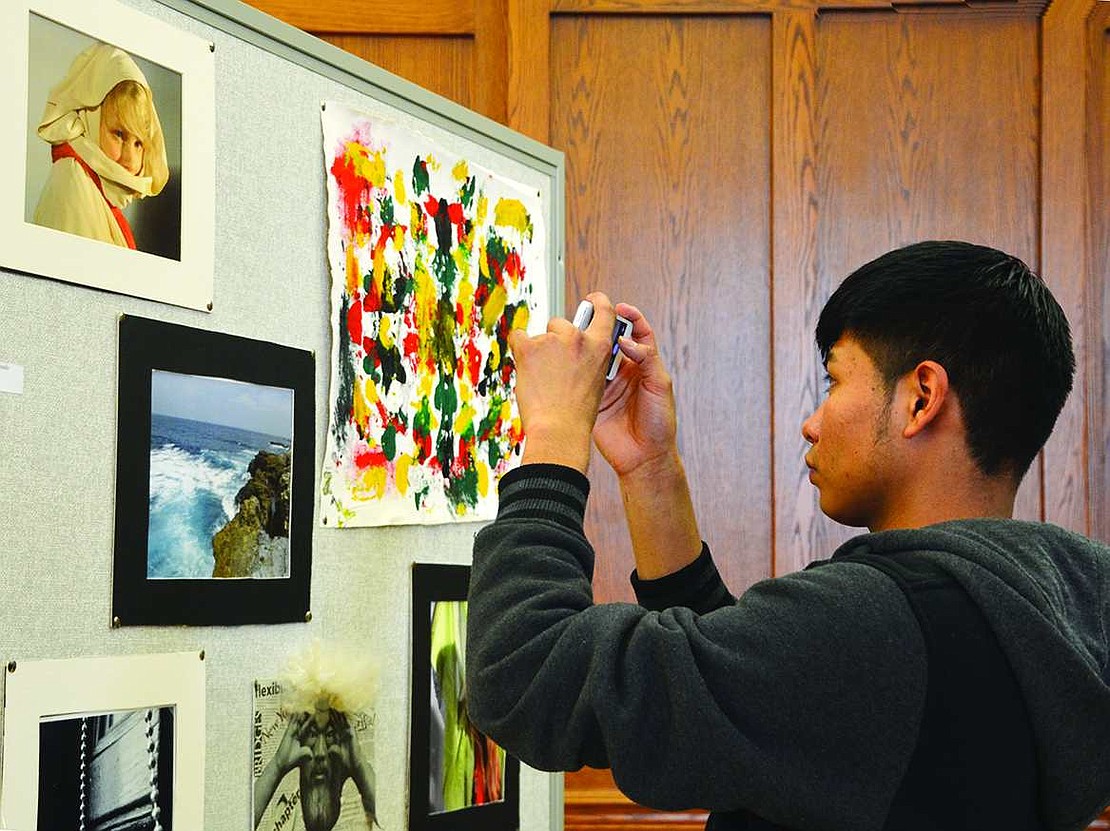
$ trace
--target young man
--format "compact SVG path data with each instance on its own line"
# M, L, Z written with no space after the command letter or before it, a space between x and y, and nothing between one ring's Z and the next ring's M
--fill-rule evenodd
M709 808L709 829L792 829L796 831L1082 829L1110 800L1110 548L1053 526L1009 519L1020 479L1047 438L1071 387L1074 361L1066 318L1042 281L1018 260L993 249L956 242L927 242L894 251L860 268L830 297L817 326L817 342L829 374L829 393L803 426L812 478L829 517L871 530L802 572L760 582L736 600L724 587L698 529L676 443L672 388L648 322L638 310L594 293L595 317L585 333L556 318L539 337L513 336L518 398L527 435L524 465L501 479L499 518L476 537L470 599L468 677L471 717L480 729L528 764L550 771L606 765L631 799L663 809ZM594 554L582 531L591 437L620 480L636 561L633 583L641 605L593 604L590 584ZM634 322L617 380L603 383L615 310Z

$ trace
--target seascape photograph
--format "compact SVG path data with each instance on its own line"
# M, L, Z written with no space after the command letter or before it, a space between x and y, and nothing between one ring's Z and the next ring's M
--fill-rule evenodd
M213 377L152 370L151 387L150 483L147 559L147 579L203 579L210 578L273 579L289 578L289 531L294 390Z

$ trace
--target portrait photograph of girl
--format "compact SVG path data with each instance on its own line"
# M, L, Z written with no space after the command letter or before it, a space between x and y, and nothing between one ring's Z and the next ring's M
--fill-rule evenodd
M26 222L109 244L179 260L181 256L180 142L181 78L177 73L40 16L30 15L27 189L25 200Z

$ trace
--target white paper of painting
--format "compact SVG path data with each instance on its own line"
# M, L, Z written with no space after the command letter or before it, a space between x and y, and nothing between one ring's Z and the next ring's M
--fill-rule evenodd
M210 310L213 298L214 238L214 160L215 150L214 59L209 42L111 0L4 0L0 5L0 101L15 102L0 123L0 152L6 163L0 166L0 265L19 271L200 310ZM154 245L172 252L160 254L128 248L35 224L31 217L50 168L50 147L35 134L50 89L61 80L78 51L98 41L116 46L146 65L152 90L162 78L170 100L155 101L165 138L171 178L160 194L132 203L124 212L138 211L150 220ZM180 209L167 202L179 191ZM141 238L141 226L135 225L136 238Z
M327 733L317 737L323 744L323 761L318 774L314 775L315 758L293 767L281 777L272 793L259 795L258 790L266 779L263 774L267 766L271 764L290 724L290 714L282 708L282 687L280 682L271 679L254 681L252 745L252 800L266 799L265 807L255 827L255 831L305 831L304 810L321 810L327 800L319 798L306 800L316 808L306 809L302 791L304 785L319 790L333 787L330 778L338 759L345 755L337 750L339 738ZM339 797L339 808L333 831L372 831L368 824L361 796L353 778L344 776ZM351 731L353 753L359 755L363 764L372 772L375 765L373 743L376 716L373 710L344 715ZM376 778L372 778L369 785L376 786ZM308 750L315 750L309 739Z
M7 670L4 707L3 774L0 809L4 822L16 829L36 829L40 770L39 749L41 719L65 715L99 714L144 708L174 707L174 736L173 829L203 828L204 800L205 664L199 652L14 662Z
M515 374L504 343L510 327L536 332L545 329L551 306L541 194L475 161L475 147L466 140L429 126L416 130L380 114L370 116L327 101L322 113L324 157L328 197L328 254L331 277L332 338L329 425L322 477L321 520L327 526L371 526L485 520L496 515L496 480L519 462L523 436L512 386Z

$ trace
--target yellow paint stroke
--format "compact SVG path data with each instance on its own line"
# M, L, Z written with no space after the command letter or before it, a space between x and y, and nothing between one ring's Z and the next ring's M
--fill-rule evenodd
M425 157L425 162L430 171L438 171L440 168L440 163L433 155L429 154L429 155Z
M500 416L503 422L510 423L512 414L512 407L510 401L506 401L502 403L500 410Z
M406 230L404 226L398 225L395 226L392 241L395 251L403 252L406 244Z
M403 170L397 170L394 175L393 180L393 193L395 205L402 208L407 202L407 194L405 186L405 178Z
M479 494L483 499L488 495L490 480L490 471L487 463L483 461L479 461L476 465L476 470L478 475L477 488Z
M459 380L457 386L459 394L459 399L464 405L468 405L474 398L475 392L468 378L464 377Z
M469 278L471 271L471 264L470 253L468 249L461 245L457 245L452 248L452 258L460 275L465 278Z
M511 324L511 328L516 329L526 330L529 322L530 314L530 310L527 304L520 304L515 310Z
M394 480L399 492L402 496L406 495L409 489L409 471L413 462L413 458L407 454L400 454L396 461L394 476Z
M418 402L426 398L431 399L434 382L434 378L432 373L420 373L417 388L417 400Z
M422 259L418 259L415 268L415 294L414 301L415 309L414 320L419 340L419 360L423 362L433 357L433 340L434 326L438 309L435 283L428 271Z
M392 348L395 342L391 327L392 320L390 316L384 313L379 316L379 329L378 338L382 345L387 349Z
M386 173L384 159L380 150L370 153L366 147L355 142L348 142L347 147L347 152L357 174L368 181L373 187L384 188L386 180Z
M478 200L476 220L476 225L480 227L485 224L486 219L488 212L488 199L484 194L480 194Z
M474 304L474 286L464 274L458 285L458 297L457 302L460 309L462 324L463 329L469 328L469 323Z
M487 332L492 331L504 312L506 304L508 299L507 292L503 285L496 285L490 293L488 300L483 308L482 321L482 326Z
M479 248L479 272L481 276L487 280L489 280L490 276L488 259L485 245L483 243Z
M360 280L360 269L358 259L355 252L355 248L354 244L348 243L346 247L346 290L348 295L354 297L358 292Z
M372 257L372 275L373 295L380 297L383 295L383 287L385 275L385 261L384 250L380 248L375 248Z
M468 162L464 159L456 163L452 171L452 174L457 181L464 182L469 177L468 166Z
M375 410L374 406L378 400L377 390L371 379L364 378L355 380L352 413L353 419L366 433L371 415Z
M362 471L353 483L352 491L355 496L362 499L381 499L385 493L387 477L387 471L385 466L370 465Z
M495 371L500 367L501 361L501 353L499 341L495 339L493 339L490 344L490 351L489 366L491 371Z
M473 420L476 414L475 410L468 405L464 405L460 409L453 426L454 433L459 436L463 435L473 424Z
M516 229L524 236L529 235L531 228L530 217L523 203L518 199L500 198L496 204L494 224L501 227L510 227Z

